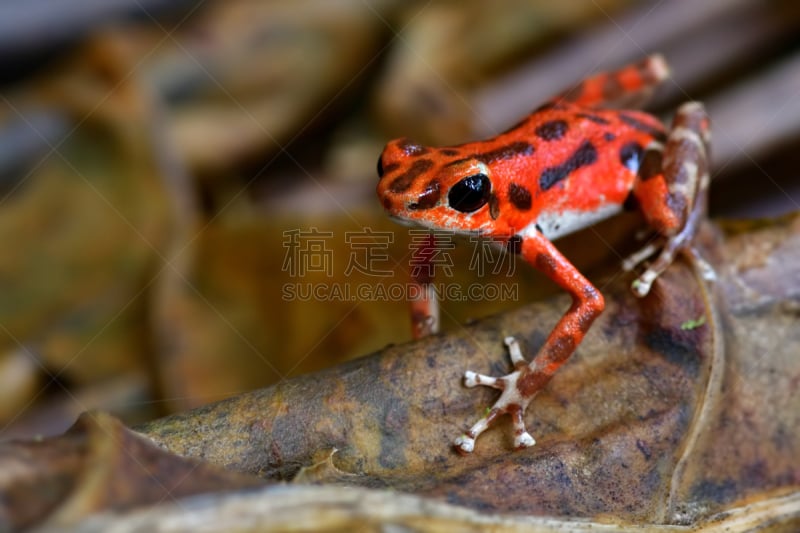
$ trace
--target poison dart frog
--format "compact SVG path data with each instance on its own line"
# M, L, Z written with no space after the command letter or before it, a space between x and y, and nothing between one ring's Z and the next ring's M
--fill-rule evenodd
M503 414L512 416L515 449L536 444L524 424L524 414L530 402L576 349L605 304L602 294L552 245L553 240L618 213L626 206L635 205L657 237L623 263L625 271L655 257L632 284L633 293L644 298L659 275L668 267L679 252L699 260L691 245L705 210L708 182L709 120L701 102L687 102L678 108L669 130L653 115L638 110L618 109L626 102L643 100L670 72L661 55L653 55L618 70L594 75L547 101L512 128L490 139L447 147L425 147L403 138L388 142L379 159L377 195L390 216L400 222L432 229L485 237L500 244L510 253L518 254L572 296L572 303L530 363L526 362L514 337L505 338L514 370L497 378L466 371L464 381L467 387L482 385L500 389L501 395L486 415L453 442L458 452L468 453L474 450L475 439ZM411 302L414 336L418 338L438 331L438 306L431 279L422 272L413 279L420 295ZM425 257L435 244L433 234L421 247L418 257Z

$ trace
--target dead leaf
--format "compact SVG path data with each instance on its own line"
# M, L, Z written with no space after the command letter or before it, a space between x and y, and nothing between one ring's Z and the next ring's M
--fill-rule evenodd
M263 483L256 478L223 470L195 460L178 457L155 446L148 440L126 428L114 418L102 413L83 414L74 427L62 436L39 441L1 443L0 449L0 527L2 531L38 523L46 517L49 526L72 524L90 514L109 509L119 511L171 501L193 494L256 486Z
M571 360L536 399L528 415L529 426L539 444L523 452L510 452L509 426L505 421L480 439L475 454L465 458L453 453L450 442L491 403L493 391L463 389L459 378L466 368L495 375L509 368L501 341L508 334L523 339L531 351L540 344L567 304L563 297L492 318L454 333L384 350L378 354L200 409L159 420L139 428L157 442L181 455L201 456L215 464L273 479L291 479L322 450L339 449L332 459L336 469L349 473L347 484L387 486L481 510L504 513L594 518L604 517L640 523L691 523L762 494L794 492L800 482L794 459L800 454L800 407L796 388L800 375L796 310L787 307L787 291L763 283L772 278L770 266L780 269L782 279L797 279L800 266L796 253L800 239L800 217L754 234L731 235L723 245L712 245L706 232L706 254L716 266L719 280L706 288L682 261L670 268L649 297L639 301L629 294L628 280L619 278L603 288L608 307ZM748 238L772 243L774 258L757 271L733 271L734 255ZM707 322L689 330L680 326L701 315ZM759 314L742 304L759 300ZM754 293L743 300L742 279L750 280L745 290Z
M362 532L383 531L392 528L404 531L448 532L539 533L558 533L566 531L581 533L621 533L639 529L632 525L563 518L494 515L420 497L387 490L326 486L300 486L278 487L272 486L243 493L210 495L185 499L178 504L168 503L126 513L106 513L94 516L74 526L73 531L84 533L104 532L112 529L119 533L159 530L167 524L171 531L196 531L200 523L205 531L276 532L300 531L329 532L354 531ZM654 524L646 526L645 530L652 533L737 533L757 531L796 531L800 521L800 495L792 495L771 498L734 508L689 526Z

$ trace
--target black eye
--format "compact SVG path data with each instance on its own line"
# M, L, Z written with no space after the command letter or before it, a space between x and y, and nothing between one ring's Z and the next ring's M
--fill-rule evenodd
M450 190L448 194L448 202L450 207L457 210L465 213L474 212L487 203L490 197L491 183L488 177L482 173L478 173L463 179L454 185Z
M384 173L384 169L382 163L382 157L381 155L378 159L377 164L377 171L379 178L383 177Z

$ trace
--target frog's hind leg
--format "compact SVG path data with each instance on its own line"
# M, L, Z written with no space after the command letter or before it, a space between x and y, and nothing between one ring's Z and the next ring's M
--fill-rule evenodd
M576 85L550 99L547 105L557 105L561 103L568 103L591 108L611 108L615 109L632 108L640 108L648 101L655 88L669 76L669 68L663 56L654 54L637 63L631 64L614 71L602 72L587 78Z
M639 297L648 294L653 282L672 262L678 252L688 254L709 278L713 275L709 266L693 251L692 242L700 222L706 211L708 185L710 180L708 168L710 133L708 117L702 104L695 102L688 102L679 108L664 146L656 142L647 147L641 161L633 193L648 224L661 236L627 259L623 264L624 270L631 270L659 250L659 255L633 284L633 290Z

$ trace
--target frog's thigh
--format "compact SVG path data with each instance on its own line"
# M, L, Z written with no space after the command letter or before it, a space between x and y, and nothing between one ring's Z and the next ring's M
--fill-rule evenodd
M634 188L634 195L647 222L663 236L671 236L683 229L695 205L699 190L707 188L709 179L708 168L708 143L710 139L709 122L703 106L697 102L689 102L680 107L674 119L665 146L655 141L647 146L641 162Z

